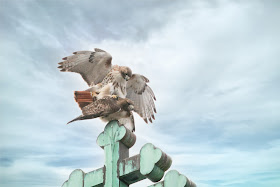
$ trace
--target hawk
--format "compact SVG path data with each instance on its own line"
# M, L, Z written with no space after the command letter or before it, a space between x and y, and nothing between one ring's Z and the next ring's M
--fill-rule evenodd
M67 123L68 124L75 121L79 120L83 120L96 118L100 117L102 121L108 122L114 120L118 120L120 123L133 132L135 131L134 121L132 113L132 111L134 108L132 101L126 98L121 98L117 96L113 95L114 96L106 96L101 99L96 100L91 102L85 106L81 106L82 114L83 115L81 115ZM126 120L127 118L130 123L123 123L122 119L123 120ZM84 102L89 100L86 98L84 98ZM79 95L79 92L75 93Z
M97 95L97 99L101 99L108 96L112 95L116 95L121 98L126 98L131 100L134 105L134 111L142 117L147 124L148 120L152 123L153 118L155 121L154 113L156 113L156 109L154 101L156 100L155 96L151 88L147 84L149 81L149 79L142 75L138 74L132 74L131 68L124 66L112 65L112 56L105 51L97 48L93 51L78 51L73 53L74 55L62 58L64 61L60 62L58 68L63 72L72 72L79 73L86 82L90 88L86 91L94 91Z

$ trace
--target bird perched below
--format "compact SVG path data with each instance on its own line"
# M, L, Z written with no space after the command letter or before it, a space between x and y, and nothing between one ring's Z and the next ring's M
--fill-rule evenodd
M114 120L118 120L120 124L125 126L125 127L133 132L135 131L134 121L132 113L132 111L134 108L132 101L126 98L121 98L115 95L111 96L106 96L101 99L96 100L90 102L90 99L84 99L85 101L90 103L81 108L82 111L82 115L78 116L78 117L68 122L67 124L79 120L83 120L96 118L100 117L102 121L108 122ZM131 123L127 123L127 122L123 120L127 120L127 119L132 122Z
M124 66L120 66L116 65L112 66L112 56L105 51L97 48L95 48L95 51L83 51L73 52L74 55L63 58L63 62L57 63L59 64L58 68L63 72L72 72L79 73L82 77L87 83L91 87L86 91L91 91L98 100L108 96L115 95L122 98L128 98L133 102L134 106L134 111L142 117L147 124L149 120L152 124L152 119L155 119L154 114L156 110L154 101L156 100L155 96L151 88L147 84L149 81L145 76L137 74L132 74L131 68Z
M104 107L100 104L103 104L95 101L97 101L104 100L106 97L107 104L107 105L112 104L109 106L113 107L121 101L119 100L124 100L123 98L119 98L119 97L115 95L109 96L105 96L99 99L98 100L95 92L85 91L75 91L74 93L75 97L74 97L79 106L82 111L89 110L90 107L92 111L92 107L96 106L96 104L97 104L101 105L98 107ZM121 113L120 111L115 113L115 112L116 111L112 110L111 111L107 109L107 113L108 111L107 117L101 117L100 115L100 119L106 122L113 120L118 120L121 126L122 125L123 125L133 132L135 131L135 127L133 114L131 110L128 114L128 112L123 112L127 110L123 110ZM131 104L130 109L134 107L132 101L126 98L125 99L126 101ZM93 116L88 116L87 120L88 119L97 118ZM115 98L115 100L111 99L110 102L107 98ZM94 104L91 103L96 103Z

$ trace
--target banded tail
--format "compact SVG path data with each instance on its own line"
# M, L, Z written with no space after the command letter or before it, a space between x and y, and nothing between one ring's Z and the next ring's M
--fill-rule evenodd
M74 94L75 101L77 102L80 108L81 109L94 101L94 99L89 91L75 91Z

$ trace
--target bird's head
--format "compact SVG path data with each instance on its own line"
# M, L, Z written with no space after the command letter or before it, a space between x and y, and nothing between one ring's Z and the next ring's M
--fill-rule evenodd
M127 109L130 111L133 111L134 109L134 105L132 101L128 99L126 99L126 101L128 105Z
M131 78L132 74L132 72L130 68L125 66L120 66L119 70L123 78L127 81Z
M134 106L133 102L129 99L125 98L119 98L118 101L121 106L122 109L128 111L133 111L134 110Z

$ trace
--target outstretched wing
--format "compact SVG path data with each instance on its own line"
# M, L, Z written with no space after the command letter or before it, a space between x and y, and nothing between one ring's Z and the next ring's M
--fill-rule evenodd
M74 55L66 57L63 58L63 62L57 63L61 66L58 66L62 72L75 72L80 74L87 83L89 85L93 84L91 83L97 84L101 82L111 69L112 65L111 63L112 59L112 56L108 53L107 52L97 48L95 48L95 51L78 51L73 53Z
M134 110L143 118L146 123L148 123L148 119L152 124L152 118L155 119L154 116L154 111L156 114L156 110L154 102L156 99L152 90L147 84L149 81L145 76L137 74L133 74L131 78L128 80L127 85L127 95L126 97L133 101L134 105Z

